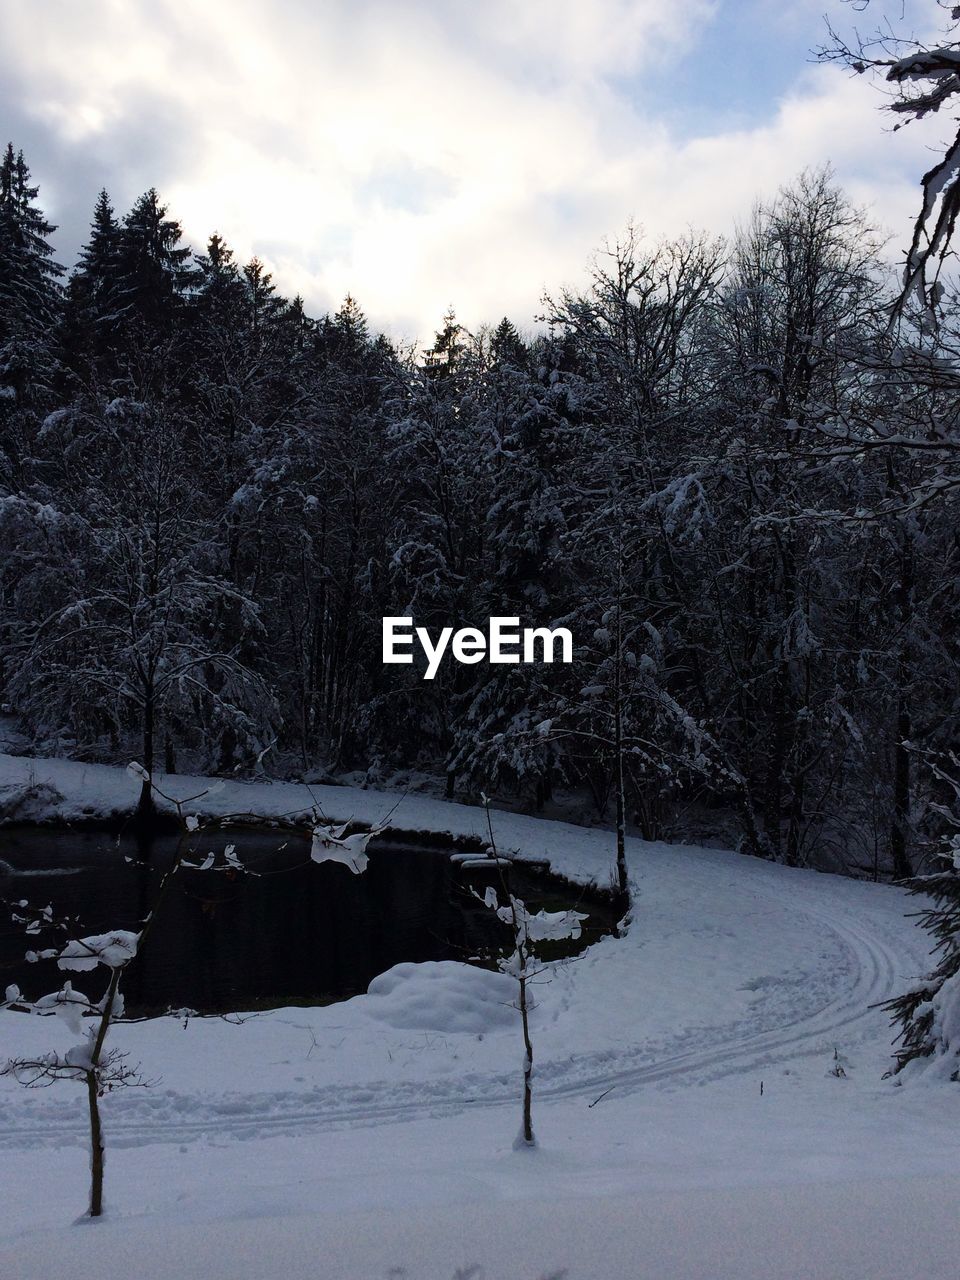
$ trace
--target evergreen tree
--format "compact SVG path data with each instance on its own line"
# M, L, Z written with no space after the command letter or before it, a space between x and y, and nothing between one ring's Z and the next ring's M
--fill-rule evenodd
M498 364L511 366L521 369L525 367L528 356L528 350L515 327L508 318L504 317L493 333L491 339L491 354L493 361Z
M118 329L118 258L120 242L120 228L106 190L101 189L95 206L89 238L79 254L77 265L69 279L66 295L61 340L64 362L72 372L82 378L91 371L100 370L107 376L115 370L115 361L109 361Z
M60 296L58 281L63 269L53 260L53 250L47 239L57 228L48 222L36 202L39 188L30 182L30 173L22 151L15 152L10 142L0 163L0 387L8 387L21 402L29 398L31 393L47 385L51 363L49 335L57 314Z
M919 921L935 940L934 952L942 953L936 968L907 991L884 1005L900 1028L895 1070L899 1072L910 1063L923 1058L940 1058L951 1081L960 1080L960 871L955 867L937 874L917 877L906 882L911 894L932 898L933 905L926 906L918 913Z
M23 484L32 442L49 402L57 373L57 358L53 334L62 293L58 282L63 269L54 261L48 238L55 230L36 203L38 187L30 183L30 173L21 150L16 153L9 143L0 163L0 493L4 487L15 490Z
M189 247L181 244L182 231L178 222L168 216L167 207L161 203L157 191L152 188L139 198L125 218L119 236L117 259L117 307L122 323L138 340L159 341L171 333L185 293L196 277L188 264L191 254Z

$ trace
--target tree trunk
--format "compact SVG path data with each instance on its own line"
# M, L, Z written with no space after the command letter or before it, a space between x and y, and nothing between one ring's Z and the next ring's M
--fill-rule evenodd
M615 762L616 818L617 871L618 890L624 911L630 906L630 900L625 845L625 805L622 737L622 709L620 693L619 660L618 655L615 718Z
M152 777L154 766L155 712L154 693L152 688L147 691L144 704L143 735L143 757L142 764L148 775L143 781L137 809L137 817L142 820L151 820L155 814L155 805L152 787Z
M772 700L773 724L771 730L768 764L763 793L763 814L766 842L776 860L780 860L782 845L783 789L785 764L787 759L790 714L787 707L790 691L789 674L785 659L781 659Z
M101 1216L103 1209L103 1191L105 1156L102 1127L99 1107L97 1073L91 1069L85 1073L87 1087L91 1148L91 1189L89 1214L92 1218Z
M909 743L912 727L909 698L909 691L912 675L908 632L912 617L913 585L913 561L910 535L904 530L900 561L900 579L897 592L897 620L899 635L899 650L897 662L897 703L894 751L893 812L890 835L890 845L894 876L898 879L909 878L913 873L909 851L911 816L911 765Z
M909 851L911 762L909 748L905 745L910 738L911 724L909 709L902 694L897 705L896 738L894 746L894 809L890 837L893 872L896 879L905 879L911 877L913 872Z
M532 1088L533 1052L529 1029L526 987L526 979L522 974L519 980L520 992L519 999L525 1051L523 1074L523 1142L530 1147L536 1144L532 1124Z

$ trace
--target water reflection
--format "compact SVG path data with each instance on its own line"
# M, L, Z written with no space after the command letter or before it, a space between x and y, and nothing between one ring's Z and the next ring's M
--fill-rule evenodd
M145 948L124 979L128 1010L147 1012L185 1006L209 1012L299 1002L317 1004L364 992L373 977L400 962L469 958L492 947L504 936L487 911L464 888L464 875L444 851L383 839L369 846L370 864L364 876L353 876L342 865L310 863L308 840L297 835L259 832L200 836L197 851L204 853L233 844L248 873L213 874L187 870L179 872ZM154 901L159 881L176 854L177 837L117 841L103 833L30 830L0 832L0 899L27 899L37 909L52 904L56 915L77 917L85 934L116 928L136 929ZM22 959L25 946L56 945L58 937L30 940L0 921L0 960L4 983L16 982L27 994L38 995L62 985L54 960L28 965ZM533 903L556 902L555 894L529 874L514 872L517 889ZM100 977L76 973L76 987L99 997ZM589 941L605 923L597 919L584 940Z

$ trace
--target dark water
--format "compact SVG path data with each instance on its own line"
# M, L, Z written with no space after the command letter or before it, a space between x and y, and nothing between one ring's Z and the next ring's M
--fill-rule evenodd
M470 958L505 942L505 933L468 891L469 883L483 888L483 872L463 872L444 851L390 841L371 842L369 869L360 877L339 865L310 863L308 840L285 832L203 835L201 853L233 843L247 873L226 874L181 870L173 881L143 949L123 978L128 1010L146 1012L184 1006L207 1012L295 1003L319 1004L364 992L373 977L400 962ZM80 922L67 933L48 932L27 938L9 923L9 910L0 915L0 988L15 982L31 998L59 988L65 976L88 995L100 996L107 972L62 974L53 960L25 963L24 950L60 946L64 939L121 928L137 930L153 903L161 877L175 856L177 837L157 837L146 845L100 833L24 829L0 831L0 901L28 900L33 909L51 906L56 917L74 917ZM513 887L533 908L575 905L571 894L546 877L512 868ZM610 927L600 912L587 923L583 946Z

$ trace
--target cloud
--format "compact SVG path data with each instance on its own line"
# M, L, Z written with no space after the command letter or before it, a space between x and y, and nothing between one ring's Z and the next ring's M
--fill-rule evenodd
M45 0L45 4L8 6L0 62L0 111L18 130L51 214L63 223L62 257L76 250L101 184L122 210L147 186L157 185L197 248L217 229L243 257L261 254L286 292L301 292L314 312L334 306L350 290L377 324L402 337L428 337L451 302L468 326L506 314L529 325L543 290L577 282L590 252L633 217L653 235L676 233L691 225L727 232L757 194L769 194L801 168L830 159L856 200L872 202L878 220L907 231L918 175L929 160L921 139L884 134L873 94L836 68L798 66L738 128L682 132L668 109L672 70L698 51L704 67L726 8L703 0L542 0L432 3L428 0L221 0ZM765 58L764 0L753 0L758 12L755 58ZM723 102L723 66L708 87ZM809 44L820 37L819 21L811 14Z

